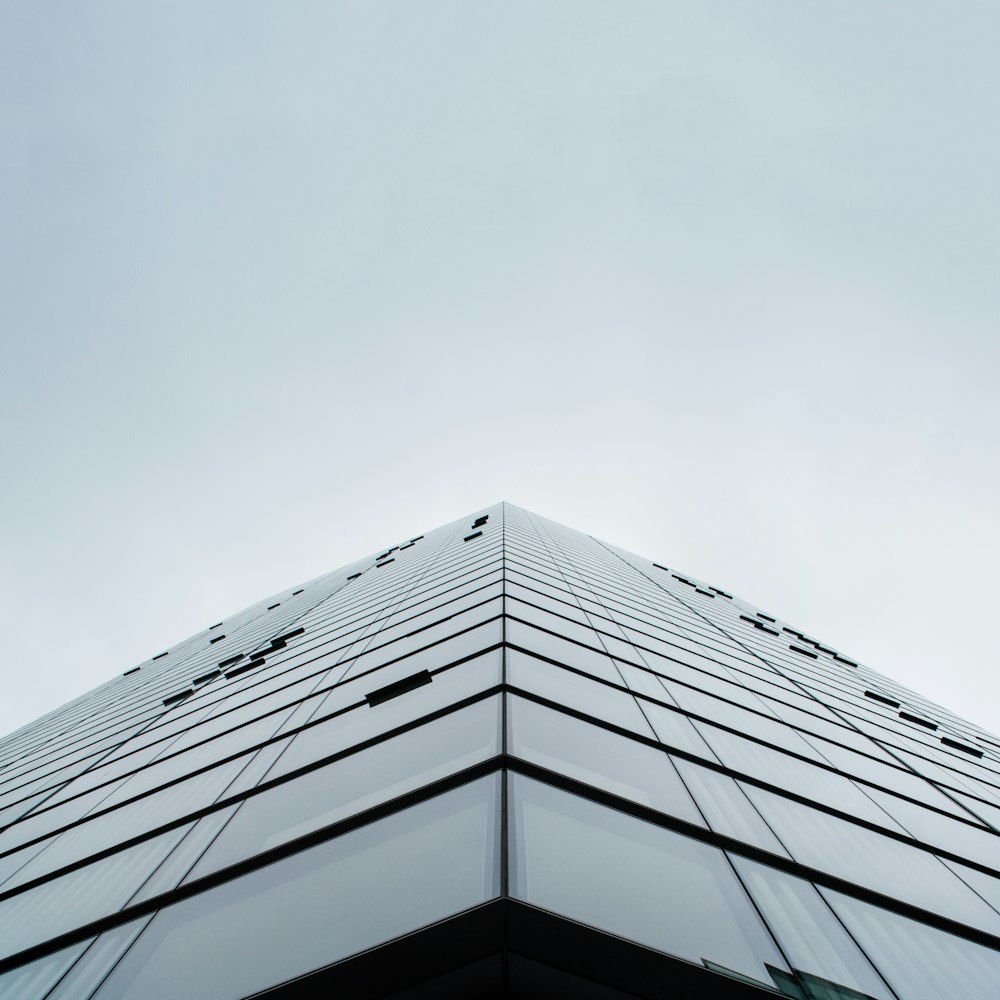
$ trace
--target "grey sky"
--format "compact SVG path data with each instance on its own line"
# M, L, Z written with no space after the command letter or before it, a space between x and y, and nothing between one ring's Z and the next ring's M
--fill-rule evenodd
M4 733L258 598L502 498L724 586L990 729L1000 731L995 624L1000 537L998 460L1000 7L991 2L392 3L8 3L0 9L0 263L3 693L0 728Z

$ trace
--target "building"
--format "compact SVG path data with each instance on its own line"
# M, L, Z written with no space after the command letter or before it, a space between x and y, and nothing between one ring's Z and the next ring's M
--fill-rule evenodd
M205 630L1 741L0 753L0 996L22 999L274 997L678 997L920 1000L1000 994L1000 741L782 620L721 589L506 504L500 504L262 602Z

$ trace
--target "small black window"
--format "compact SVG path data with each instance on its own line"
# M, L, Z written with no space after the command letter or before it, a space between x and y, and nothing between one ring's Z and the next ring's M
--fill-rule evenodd
M268 606L267 610L272 610L277 608L280 606L280 602L279 602L272 605Z
M395 561L393 557L380 562L376 563L376 568L381 568Z
M432 676L427 669L378 689L366 695L370 708L432 682Z
M162 658L168 655L169 651L165 651L152 657L154 661Z
M845 664L852 667L856 667L859 665L857 663L839 654L834 654L834 659L837 661Z
M983 758L983 752L975 748L968 746L946 737L941 737L942 744L979 758Z
M200 686L221 675L221 670L215 669L192 680L192 683L196 686Z
M696 593L706 596L713 599L715 598L715 594L709 592L699 588L696 588Z
M347 579L349 581L359 578L362 574L359 572L348 576Z
M815 653L794 645L790 645L789 649L798 653L805 656L809 657L813 659L818 659L818 655Z
M872 699L889 706L898 709L900 708L900 703L879 693L867 689L864 693L865 697Z
M305 631L305 627L300 627L280 635L271 640L272 644L279 642L283 643L288 640L304 633Z
M304 592L304 588L295 591L293 591L292 596L296 596Z
M123 673L123 676L128 676L140 670L141 668L139 665Z
M226 638L225 633L214 638L210 639L210 644L214 644Z
M163 699L163 706L168 707L180 702L187 698L192 692L191 688L183 691Z
M776 622L776 619L770 616L760 612L757 612L756 615L760 618L769 622L774 623Z
M482 531L478 531L468 535L464 537L463 541L466 542L482 536L483 532Z
M938 728L937 724L917 716L905 711L899 711L899 717L907 721L920 725L933 731Z
M230 657L218 663L218 668L225 668L240 661L243 657L245 655L241 653Z
M220 623L216 623L209 627L209 630L211 630L219 627L224 623L222 622L218 622Z

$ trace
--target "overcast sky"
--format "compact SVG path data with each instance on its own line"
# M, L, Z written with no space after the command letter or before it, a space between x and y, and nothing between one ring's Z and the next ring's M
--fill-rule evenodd
M13 729L257 599L502 498L718 584L982 725L1000 732L1000 678L996 645L1000 319L1000 4L969 2L657 2L67 3L7 0L0 8L0 620L2 635L0 733Z

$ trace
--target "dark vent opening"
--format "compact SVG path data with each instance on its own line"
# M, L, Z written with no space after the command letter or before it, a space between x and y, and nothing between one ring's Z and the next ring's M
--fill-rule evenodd
M277 608L280 606L280 602L279 602L272 605L268 606L267 610L272 610Z
M851 660L838 654L834 654L834 659L837 661L845 664L852 667L856 667L858 666L857 662Z
M669 572L669 568L662 565L654 562L653 566L658 569Z
M142 666L137 666L123 673L123 676L128 676L140 670Z
M938 728L937 724L917 716L905 711L899 711L899 717L905 720L919 725L933 731Z
M756 612L756 616L762 619L772 623L776 623L776 619L770 616L760 612Z
M223 622L219 622L209 626L209 630L211 630L222 626Z
M942 744L961 751L978 758L983 758L983 752L975 748L963 744L947 737L941 737Z
M381 568L395 561L393 557L380 562L376 563L376 568Z
M304 588L293 591L292 596L296 596L304 592Z
M205 674L193 679L192 683L196 686L201 685L221 675L221 670L215 669Z
M815 653L794 645L790 645L788 649L818 661L818 655Z
M876 692L866 690L863 694L867 697L896 709L900 709L900 703L890 698Z
M218 663L218 668L224 668L236 663L243 659L244 654L240 653L223 660Z
M464 537L463 541L466 542L482 536L484 532L478 531L468 535Z
M360 572L348 576L347 579L349 581L359 578L362 574Z
M179 703L185 699L193 693L191 689L188 689L164 699L162 703L166 707Z
M210 644L214 644L226 638L225 633L214 638L210 639Z
M264 660L260 659L256 659L233 669L224 674L227 680L240 675L256 667L264 664Z
M366 695L366 699L371 707L392 699L424 685L431 683L432 677L428 670L424 670L420 672L376 690Z
M152 657L153 661L160 659L168 655L169 651L165 651Z
M702 589L696 587L696 593L706 596L713 599L715 598L715 594L709 592Z
M288 640L304 633L306 628L300 627L280 635L271 640L272 644L280 642L284 643Z

